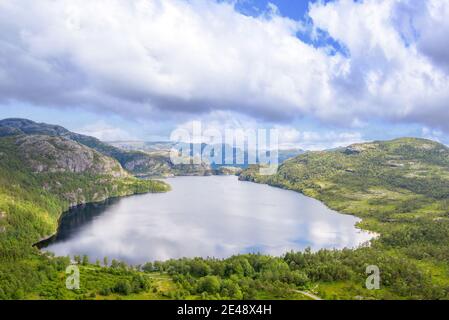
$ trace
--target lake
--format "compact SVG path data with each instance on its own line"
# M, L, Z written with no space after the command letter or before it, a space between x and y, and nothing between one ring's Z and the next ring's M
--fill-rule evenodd
M356 228L355 223L360 219L332 211L320 202L295 192L249 182L240 181L234 176L211 176L207 177L177 177L166 180L173 187L171 192L160 194L147 194L107 200L103 203L89 204L72 209L63 216L57 235L48 241L45 249L59 256L88 255L91 261L105 257L119 259L131 264L140 264L148 261L197 256L222 258L241 253L262 253L279 256L290 250L300 250L310 247L315 250L322 248L336 248L355 247L371 239L373 235Z

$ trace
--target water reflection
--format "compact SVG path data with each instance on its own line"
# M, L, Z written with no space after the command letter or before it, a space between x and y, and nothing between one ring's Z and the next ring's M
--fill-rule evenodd
M87 205L73 209L63 217L57 236L50 240L46 249L60 255L88 254L91 259L101 259L105 256L123 260L134 264L152 260L163 260L171 258L202 256L226 257L239 253L259 252L276 255L280 255L290 250L300 250L310 246L312 249L354 247L370 239L370 235L355 228L356 218L336 213L317 201L294 192L257 184L238 181L236 177L214 177L180 177L168 180L172 187L172 191L165 194L149 194L109 200L101 204Z

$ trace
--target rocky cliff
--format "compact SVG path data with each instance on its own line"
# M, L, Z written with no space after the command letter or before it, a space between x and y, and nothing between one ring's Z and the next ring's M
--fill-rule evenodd
M20 135L16 141L17 149L20 156L31 169L34 173L48 172L52 173L59 172L86 173L102 175L105 174L115 177L126 177L129 175L123 170L118 161L102 154L95 150L63 137L39 135Z
M183 175L206 175L212 172L210 166L204 163L200 165L187 165L177 166L172 163L167 152L151 152L136 150L124 150L120 148L101 141L96 138L72 132L60 126L42 123L37 123L31 120L16 118L0 120L0 137L4 136L25 135L41 135L63 138L65 141L70 140L76 142L81 145L94 149L100 154L114 158L120 163L122 167L134 175L145 176L160 176Z

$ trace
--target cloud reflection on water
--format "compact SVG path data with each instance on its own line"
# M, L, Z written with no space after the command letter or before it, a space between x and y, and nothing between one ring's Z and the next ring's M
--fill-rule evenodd
M257 252L279 255L291 250L330 248L356 247L372 238L370 234L355 228L357 218L336 213L317 201L294 192L252 183L238 181L236 177L214 177L180 177L167 180L172 186L172 191L164 194L148 194L119 199L102 206L88 206L63 219L60 232L55 242L49 245L46 249L60 255L88 254L91 260L101 259L105 256L123 260L133 264L142 263L147 261L196 256L225 257L240 253Z

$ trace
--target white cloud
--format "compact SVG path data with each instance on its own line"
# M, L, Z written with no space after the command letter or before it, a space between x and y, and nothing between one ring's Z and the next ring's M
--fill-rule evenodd
M279 137L280 149L299 148L305 150L323 150L346 146L355 143L366 141L360 132L338 132L330 130L326 131L314 131L306 130L302 131L288 126L277 126L276 128L279 132Z
M347 48L349 53L347 73L335 79L333 87L340 96L337 113L346 111L350 115L356 115L369 120L370 116L393 120L406 120L437 125L449 129L447 122L449 115L447 108L449 101L449 78L446 72L420 51L421 43L429 40L428 28L423 25L431 25L448 33L449 29L440 16L432 13L437 5L439 12L447 12L449 8L449 0L413 1L368 0L361 2L342 0L324 5L320 3L312 5L310 14L315 26L328 32L330 36ZM439 48L448 48L449 38L440 38L440 43L432 43ZM345 103L346 107L339 103Z
M298 39L295 34L304 28L302 24L283 17L272 7L258 17L249 17L238 13L230 2L168 0L92 1L5 0L0 3L0 101L20 101L57 107L80 106L90 110L108 111L126 116L153 119L171 114L203 114L226 111L272 120L287 120L306 115L346 126L357 126L376 118L397 121L413 121L428 126L449 129L449 87L447 49L449 0L410 1L382 0L319 2L311 6L310 14L314 28L325 31L347 49L348 55L340 53L332 54L325 48L317 48Z
M441 137L442 139L443 133L439 130L431 129L427 127L423 127L421 133L422 138L433 140L439 142L441 142Z
M356 131L312 130L301 130L289 125L270 125L265 123L261 124L246 117L245 121L237 121L234 114L224 113L220 112L208 117L201 119L199 118L179 124L174 131L179 130L183 130L188 133L190 140L196 143L212 143L211 138L214 134L223 142L227 134L226 130L231 130L228 137L234 137L237 129L244 133L246 138L248 134L257 134L258 130L264 130L268 138L271 129L277 130L278 138L278 148L282 150L299 148L305 150L323 150L346 146L355 143L366 141L361 133ZM200 133L196 136L194 132Z
M78 133L86 135L95 137L103 141L126 141L139 140L126 131L120 128L111 125L103 121L97 121L97 122L90 124L75 130L74 131Z
M154 1L140 0L126 1L111 0L107 2L96 0L87 2L59 1L5 1L0 4L1 35L8 40L1 45L1 54L8 57L8 64L0 65L8 80L0 88L2 98L28 99L36 103L59 105L69 103L90 105L128 114L151 113L157 108L167 111L198 112L219 109L229 109L262 116L285 117L299 111L306 112L317 99L326 99L325 91L317 92L318 87L327 88L327 70L339 62L327 57L325 53L301 42L294 36L300 26L297 22L279 17L272 11L258 18L247 17L236 12L231 4L197 0L188 2L180 0Z

